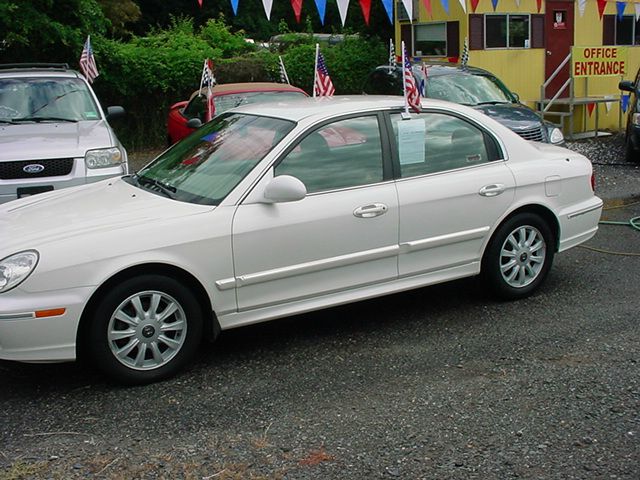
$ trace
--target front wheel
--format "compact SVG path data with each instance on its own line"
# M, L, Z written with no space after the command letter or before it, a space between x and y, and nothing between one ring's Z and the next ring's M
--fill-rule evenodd
M546 222L536 214L526 213L514 216L499 227L491 240L483 259L482 273L488 282L489 287L500 297L508 300L524 298L529 295L542 284L552 264L554 252L553 237L550 229Z
M126 384L145 384L166 378L175 374L192 358L198 347L202 336L202 313L199 303L190 291L175 279L158 275L142 275L124 281L106 293L95 309L95 313L88 330L86 350L90 353L97 367L116 381Z

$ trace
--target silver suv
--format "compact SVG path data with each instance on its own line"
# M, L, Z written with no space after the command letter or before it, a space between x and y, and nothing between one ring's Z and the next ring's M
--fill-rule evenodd
M10 64L0 66L0 203L46 191L93 182L128 173L127 153L107 121L124 114L123 107L108 107L105 115L95 94L84 77L64 64Z

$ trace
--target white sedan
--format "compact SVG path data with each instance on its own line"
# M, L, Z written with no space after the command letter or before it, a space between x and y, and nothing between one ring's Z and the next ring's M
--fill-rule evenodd
M0 359L28 362L54 362L88 358L118 383L147 383L171 376L187 363L204 339L213 339L222 330L479 274L502 298L515 299L529 295L543 283L555 254L587 241L596 233L603 203L595 194L591 162L580 154L558 147L528 142L482 113L457 104L423 99L423 113L405 115L401 98L368 96L313 99L239 108L216 118L133 175L17 200L0 206Z

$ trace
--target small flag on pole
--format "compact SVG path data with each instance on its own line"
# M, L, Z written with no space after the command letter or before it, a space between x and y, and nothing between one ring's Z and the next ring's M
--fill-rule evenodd
M408 115L409 111L410 106L416 113L420 113L421 110L420 97L412 71L410 62L404 42L402 40L403 68L403 73L404 81L403 81L405 105L405 110Z
M463 46L463 50L460 62L462 67L466 67L468 63L469 58L469 54L468 37L465 37Z
M216 82L215 78L213 74L213 63L211 59L205 59L204 62L200 85L200 92L204 86L207 88L206 98L207 96L207 107L206 122L210 121L213 117L215 113L215 107L213 93L212 89Z
M427 65L423 62L421 66L421 69L423 76L420 83L420 92L422 96L426 98L427 96L427 91L426 86L428 78L428 69Z
M316 54L314 82L314 89L313 96L331 96L334 94L335 90L326 66L323 55L319 52L319 44L316 44Z
M283 60L281 56L279 56L279 64L280 82L290 84L290 83Z
M396 57L393 39L389 38L389 66L393 67L396 63Z
M79 62L80 67L82 72L89 82L92 83L99 75L96 64L92 48L90 42L90 36L88 35L83 48Z

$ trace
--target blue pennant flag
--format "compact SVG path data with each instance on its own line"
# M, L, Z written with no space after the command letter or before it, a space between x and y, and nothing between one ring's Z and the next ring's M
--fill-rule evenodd
M630 94L623 94L621 98L621 106L623 113L626 113L629 105L630 98Z
M324 22L326 10L326 0L315 0L315 3L320 17L321 23L324 27Z
M393 0L382 0L383 5L388 17L391 24L393 25Z
M237 15L237 12L239 0L231 0L232 7L233 9L234 15Z
M622 21L626 5L626 2L621 1L617 1L616 3L617 15L619 21Z
M492 0L492 4L494 12L495 12L497 7L498 1L499 0Z
M443 8L445 11L448 16L449 14L449 1L447 0L440 0Z

